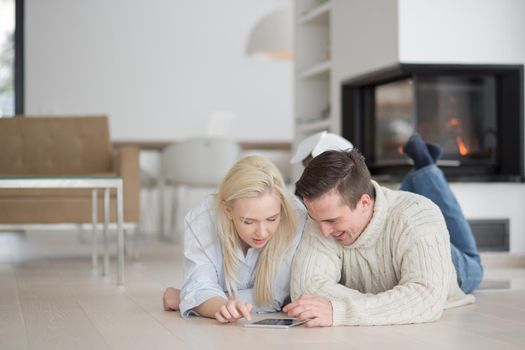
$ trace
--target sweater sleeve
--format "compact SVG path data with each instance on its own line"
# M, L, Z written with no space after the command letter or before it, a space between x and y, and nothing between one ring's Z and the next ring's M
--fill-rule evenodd
M426 234L422 232L413 232L409 235L418 239L410 239L400 248L400 276L398 284L392 288L376 294L362 292L340 284L343 261L341 257L343 248L339 246L339 253L335 242L330 238L326 239L314 230L307 230L294 264L295 270L292 282L293 297L298 297L302 292L322 296L330 300L333 308L333 325L380 325L418 323L434 321L440 317L448 295L451 271L448 262L450 258L450 246L443 234ZM347 274L359 273L360 266L346 266ZM378 278L372 275L367 278Z
M293 262L291 284L291 296L292 300L299 298L301 294L307 294L323 296L333 300L329 296L338 296L336 300L343 296L353 296L358 297L360 293L352 289L346 287L340 283L343 264L342 248L331 238L325 238L321 236L317 225L313 220L309 219L305 227L303 238L300 243Z

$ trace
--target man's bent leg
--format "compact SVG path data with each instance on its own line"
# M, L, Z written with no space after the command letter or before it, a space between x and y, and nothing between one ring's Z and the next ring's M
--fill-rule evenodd
M433 201L441 210L445 219L447 227L449 231L452 248L453 261L460 281L460 286L466 285L464 291L471 291L478 286L483 274L483 270L477 248L475 240L469 225L463 214L460 206L441 170L435 165L430 165L420 169L410 172L403 181L401 189L416 193L426 197ZM464 255L463 259L460 255Z
M483 275L483 269L478 256L476 257L472 257L458 250L455 246L451 244L451 250L452 260L456 270L458 283L460 288L466 293L470 293L476 289L480 285Z

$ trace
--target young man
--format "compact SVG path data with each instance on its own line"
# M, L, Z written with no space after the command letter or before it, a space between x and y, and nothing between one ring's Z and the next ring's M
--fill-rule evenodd
M472 303L475 297L466 295L459 286L455 267L452 261L449 231L439 207L423 196L402 191L393 191L380 186L372 180L363 158L356 149L349 151L328 151L314 158L308 165L296 186L296 191L304 200L311 218L305 228L302 241L295 257L291 284L293 301L282 310L291 316L310 320L306 326L357 325L378 325L428 322L438 320L445 308ZM446 182L434 182L432 177L443 177L433 162L440 156L435 149L427 150L421 139L416 139L416 144L408 143L404 150L414 158L416 169L414 176L407 178L406 184L421 172L437 187L432 190L439 190L439 186L449 186ZM482 268L478 263L478 282L470 282L472 290L480 283ZM475 241L470 237L459 237L464 241L474 242L474 250L476 256ZM470 231L460 231L457 235L471 235ZM459 254L465 255L465 250L462 246ZM466 279L472 278L472 274L467 274Z

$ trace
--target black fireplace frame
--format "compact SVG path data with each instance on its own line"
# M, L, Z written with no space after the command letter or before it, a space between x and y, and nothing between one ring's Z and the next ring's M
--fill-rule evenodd
M376 178L389 181L399 181L411 168L410 164L400 165L387 165L376 163L374 157L374 88L379 85L407 78L428 75L467 76L485 76L489 75L495 77L497 90L496 99L497 128L498 139L506 141L499 144L496 156L498 163L496 167L447 166L444 160L442 168L449 181L482 182L525 182L524 163L524 65L484 65L462 64L405 64L401 63L347 80L342 83L341 109L342 129L342 135L351 141L362 152L366 159L372 175Z

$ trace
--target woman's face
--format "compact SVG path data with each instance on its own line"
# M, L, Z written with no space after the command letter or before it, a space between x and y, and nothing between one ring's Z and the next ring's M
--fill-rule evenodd
M280 222L281 208L281 202L278 196L274 192L270 192L254 198L243 198L235 200L232 207L225 207L225 212L229 219L233 220L234 225L243 243L242 247L245 254L249 247L260 249L265 246L272 236L277 230Z

